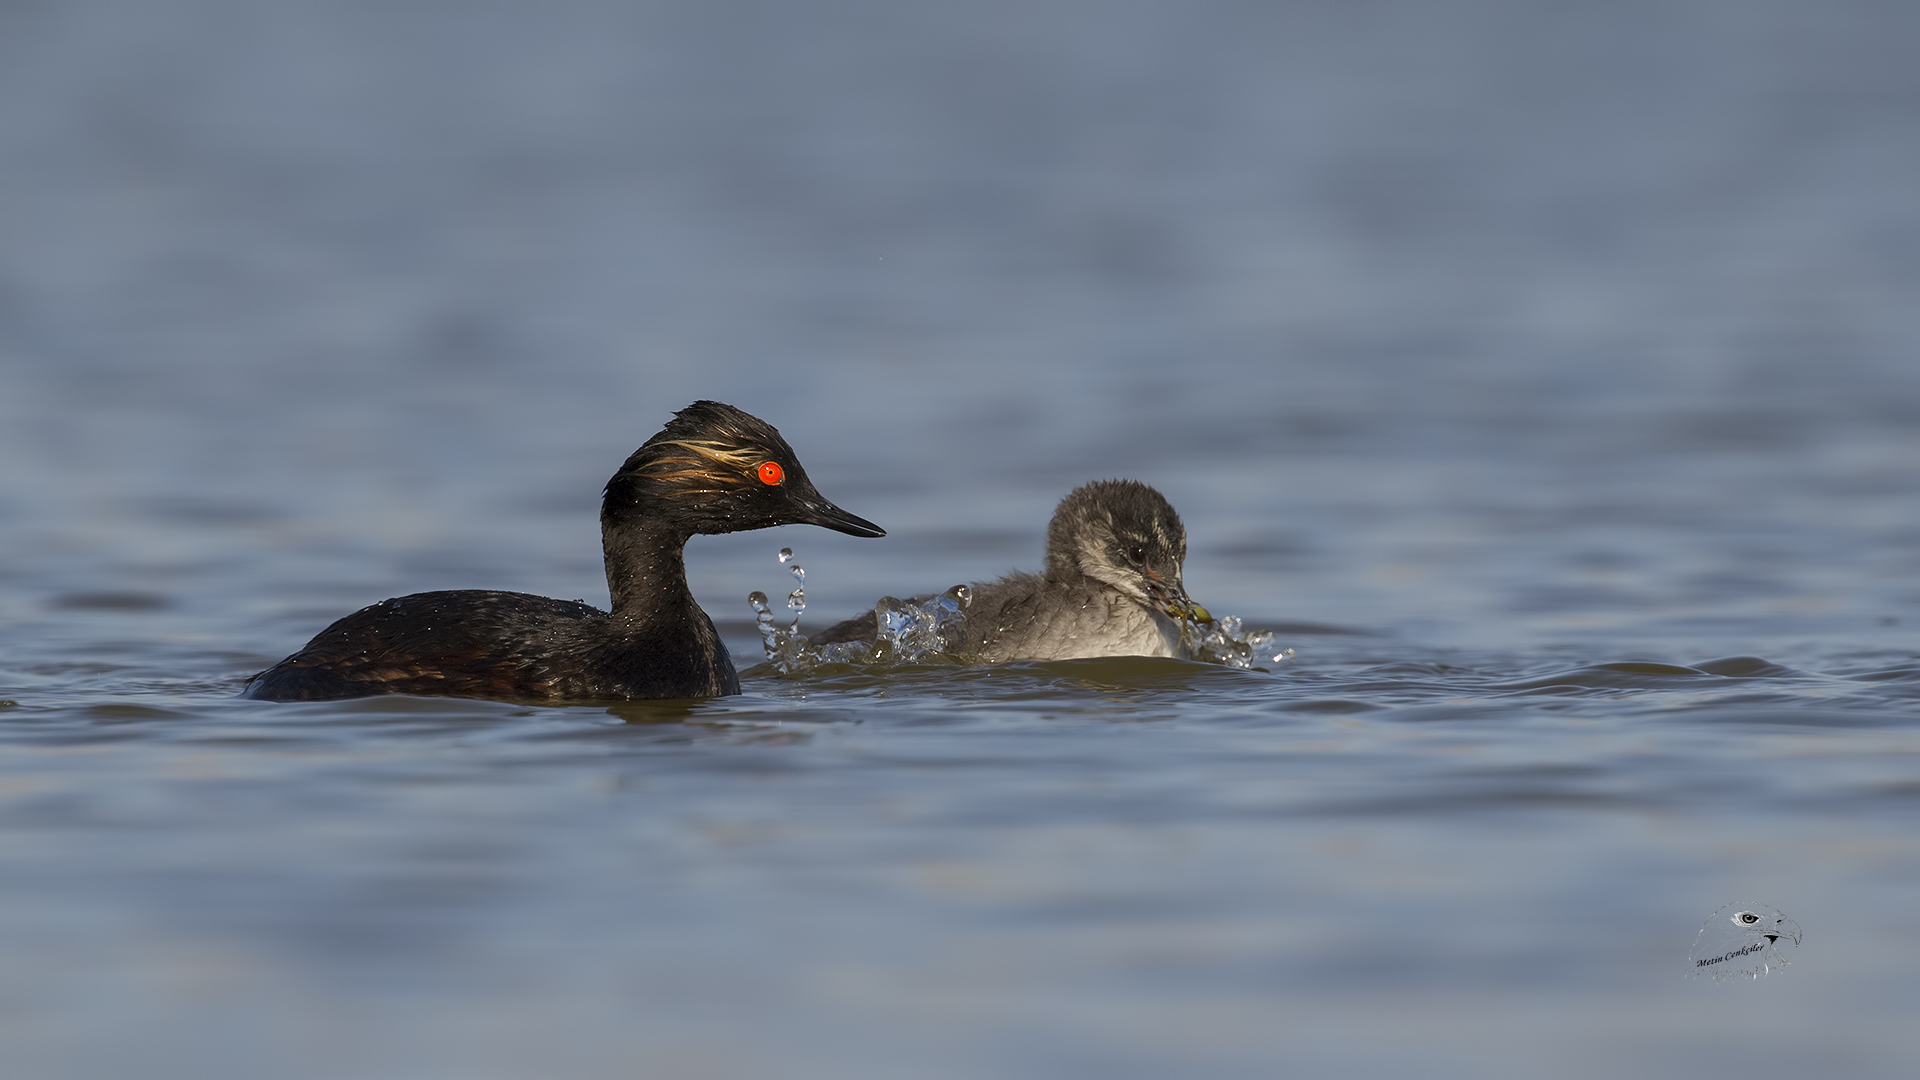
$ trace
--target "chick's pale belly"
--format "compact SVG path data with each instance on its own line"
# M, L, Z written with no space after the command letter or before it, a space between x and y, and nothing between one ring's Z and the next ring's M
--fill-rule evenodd
M1182 645L1179 623L1127 597L1112 593L1082 597L1078 603L1040 605L1040 611L1020 611L1017 604L996 613L997 618L982 618L987 612L970 613L970 633L976 655L981 661L1050 660L1113 656L1152 656L1185 658L1189 655Z

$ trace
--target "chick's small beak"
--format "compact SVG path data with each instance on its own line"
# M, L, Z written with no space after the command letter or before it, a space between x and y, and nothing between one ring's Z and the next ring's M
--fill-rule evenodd
M1206 609L1189 598L1179 580L1169 582L1155 571L1145 570L1148 595L1153 606L1164 613L1177 619L1198 623L1209 623L1213 618Z

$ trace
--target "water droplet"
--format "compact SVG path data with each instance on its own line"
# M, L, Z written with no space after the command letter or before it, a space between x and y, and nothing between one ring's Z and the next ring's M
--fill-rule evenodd
M794 554L791 548L781 548L778 553L779 563L787 566L797 585L787 596L787 607L793 614L789 625L783 628L775 625L770 605L765 594L757 591L749 595L749 602L756 613L756 624L762 639L764 652L769 663L782 674L805 672L822 660L821 653L812 647L800 631L800 622L805 608L804 569L793 561Z

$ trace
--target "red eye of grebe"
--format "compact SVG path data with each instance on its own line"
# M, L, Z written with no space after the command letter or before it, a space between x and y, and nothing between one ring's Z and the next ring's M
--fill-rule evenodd
M781 465L774 461L766 461L758 466L757 474L762 483L772 486L780 485L784 479L784 471Z

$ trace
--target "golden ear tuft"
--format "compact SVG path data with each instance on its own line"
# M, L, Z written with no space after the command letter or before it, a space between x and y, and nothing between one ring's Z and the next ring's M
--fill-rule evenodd
M666 440L658 445L680 447L706 460L735 467L747 471L767 457L766 453L758 448L746 447L706 440Z
M755 467L767 457L761 450L705 440L662 440L657 446L676 447L689 453L664 455L647 464L642 471L651 478L676 486L673 496L741 487L756 474Z

